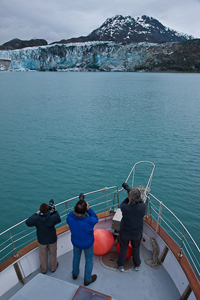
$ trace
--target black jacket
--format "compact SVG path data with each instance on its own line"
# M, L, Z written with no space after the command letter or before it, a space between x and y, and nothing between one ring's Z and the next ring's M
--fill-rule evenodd
M132 204L134 203L129 203L129 199L127 197L122 203L120 206L120 208L122 212L122 218L120 226L120 231L128 235L137 235L142 234L143 226L143 218L145 214L146 208L146 204L142 202L143 203Z
M30 227L36 226L37 230L37 234L38 242L41 244L46 245L55 243L57 240L55 225L61 222L60 216L59 215L57 211L55 212L51 212L53 213L48 212L44 214L39 213L39 214L36 213L34 214L26 220L26 225Z

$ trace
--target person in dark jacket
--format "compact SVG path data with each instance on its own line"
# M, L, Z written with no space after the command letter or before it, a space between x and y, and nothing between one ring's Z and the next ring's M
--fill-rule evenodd
M126 260L126 255L129 242L131 240L132 250L132 256L135 270L138 271L141 263L140 256L140 245L142 236L143 226L143 218L145 214L146 208L146 204L142 202L140 190L136 188L131 188L128 192L127 190L128 197L124 200L120 206L122 213L122 218L120 226L120 230L119 239L120 249L118 258L117 263L118 268L122 273L124 270L124 264Z
M70 212L66 220L70 228L71 232L71 239L73 246L73 258L72 275L73 279L77 279L79 272L79 267L81 255L83 249L85 256L85 266L84 281L84 285L86 286L95 281L97 277L97 274L92 275L93 266L94 244L94 231L93 229L95 224L98 223L98 218L94 211L90 208L88 203L84 199L84 195L81 193L79 197L79 201L77 202L73 212Z
M50 268L51 272L55 272L58 266L57 257L57 237L56 232L55 225L61 222L60 216L56 210L56 209L55 205L52 212L50 212L50 206L44 203L40 205L40 211L34 214L26 220L26 225L30 227L31 227L35 226L37 230L37 237L39 245L40 265L41 270L44 275L47 271L48 267L48 255L49 253L50 263Z

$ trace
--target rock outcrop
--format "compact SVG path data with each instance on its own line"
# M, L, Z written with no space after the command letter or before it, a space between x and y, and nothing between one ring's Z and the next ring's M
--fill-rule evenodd
M16 38L10 41L5 43L1 46L0 45L0 50L8 50L21 49L27 47L31 47L47 45L48 44L46 40L42 39L32 39L28 41L22 40Z

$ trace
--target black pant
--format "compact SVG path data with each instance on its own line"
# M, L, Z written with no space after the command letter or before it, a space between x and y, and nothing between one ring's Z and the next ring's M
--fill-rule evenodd
M119 256L117 262L118 266L123 266L126 260L126 255L128 247L129 241L131 241L132 249L133 262L135 267L140 266L141 262L140 257L140 246L142 235L143 234L135 235L130 235L120 232L119 237L119 241L120 247Z

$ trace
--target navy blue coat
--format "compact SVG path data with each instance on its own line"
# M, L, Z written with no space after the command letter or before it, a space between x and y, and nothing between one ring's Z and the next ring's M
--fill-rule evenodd
M48 212L44 214L39 213L39 214L36 213L34 214L26 220L26 225L30 227L36 226L38 242L43 245L53 244L57 241L57 237L56 232L55 225L61 222L60 216L59 215L57 211L55 212Z
M137 235L142 234L143 228L143 218L145 214L146 208L146 204L142 202L137 204L129 203L129 199L127 198L121 203L120 208L122 212L122 218L120 226L120 231L128 235Z
M73 212L70 212L66 220L70 228L71 234L71 240L73 245L81 249L87 249L91 247L93 245L94 241L94 231L93 229L95 224L98 223L98 218L94 211L90 208L87 212L88 216L86 215L77 215Z

